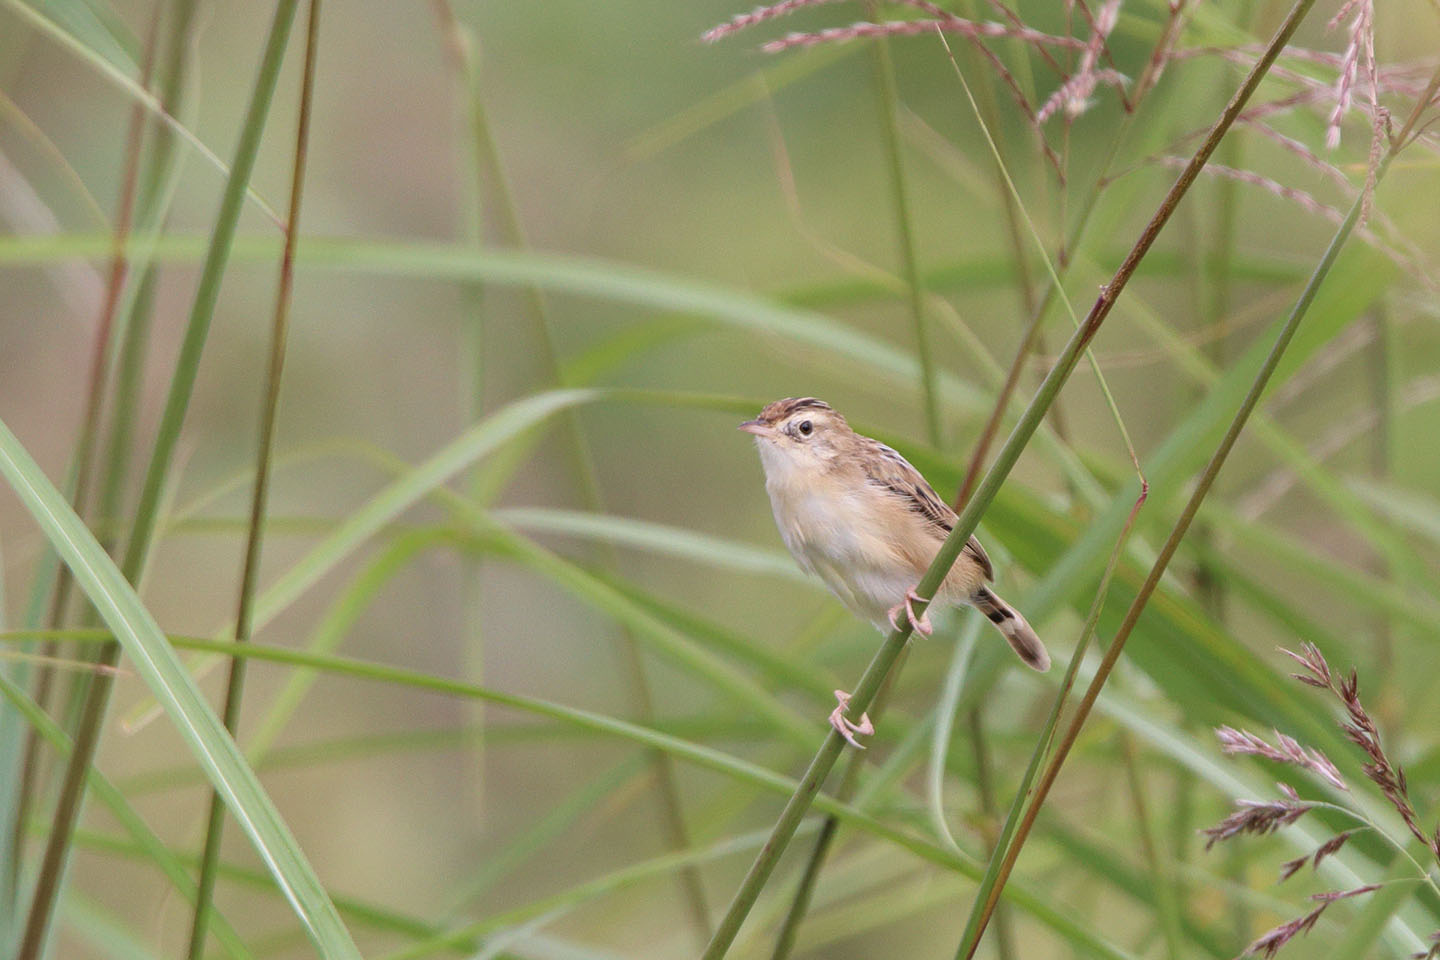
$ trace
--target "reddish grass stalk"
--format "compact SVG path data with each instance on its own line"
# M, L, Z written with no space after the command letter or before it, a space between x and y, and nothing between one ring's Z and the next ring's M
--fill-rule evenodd
M267 507L279 396L286 351L294 275L295 250L297 245L313 103L321 0L310 0L309 6L289 204L272 327L269 359L264 383L248 529L239 594L235 633L236 644L249 643L252 633L252 620ZM218 790L211 789L205 838L188 950L189 960L198 960L204 953L226 809ZM248 661L243 657L230 657L222 716L225 729L233 736L238 728Z
M118 208L113 230L110 268L94 337L85 404L74 468L75 485L71 500L78 514L85 516L108 372L106 362L115 319L128 272L127 250L136 197L146 112L144 105L137 103L132 109L128 128ZM13 833L12 878L18 878L32 799L41 772L38 732L32 727L27 733ZM46 640L33 693L34 701L44 709L50 697L59 649L58 640ZM68 567L60 563L48 616L51 629L62 627L74 580ZM161 10L158 2L153 10L146 39L139 83L147 90L151 80Z
M1158 81L1169 61L1174 56L1175 48L1184 20L1185 0L1171 0L1169 7L1170 13L1160 39L1154 48L1151 56L1134 88L1134 99L1138 104Z

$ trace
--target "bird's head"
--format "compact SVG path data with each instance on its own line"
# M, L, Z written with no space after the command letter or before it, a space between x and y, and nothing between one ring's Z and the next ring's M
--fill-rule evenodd
M767 405L756 419L739 424L739 429L754 435L767 476L828 467L853 442L854 434L842 415L821 400L811 397L779 399Z

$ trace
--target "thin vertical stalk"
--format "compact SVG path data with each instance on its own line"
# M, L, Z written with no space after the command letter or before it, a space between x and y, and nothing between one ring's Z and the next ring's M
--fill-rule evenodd
M200 357L219 296L219 290L274 90L298 0L279 0L203 267L136 513L120 572L133 584L140 580L158 518L158 507L198 371ZM61 884L61 879L85 793L86 776L95 756L114 675L104 670L92 678L86 694L72 754L69 759L37 880L18 960L37 960L44 948ZM119 655L119 644L112 640L103 645L96 661L103 667L114 667Z
M1078 329L1080 324L1064 290L1060 272L1069 262L1068 250L1061 248L1059 269L1046 258L1043 242L1024 207L1001 154L992 129L951 51L948 42L940 36L959 80L989 146L998 176L1014 211L1022 218L1040 252L1051 282L1047 296L1058 296ZM1135 469L1141 489L1112 554L1111 566L1106 575L1106 584L1139 511L1146 500L1148 485L1126 426L1098 362L1087 348L1086 355ZM1001 407L1010 400L1006 390L1017 385L1021 364L1031 345L1040 346L1042 313L1038 313L1013 363L986 430L957 492L957 508L963 503L982 464L985 436L992 436L999 423ZM977 706L967 727L978 770L986 767L983 719ZM1013 955L1009 927L1003 910L997 918L997 949L1002 960ZM999 837L989 839L988 844L992 861L1014 824L1013 808ZM1094 627L1093 622L1088 624L1071 660L1077 663L1090 641ZM1053 731L1064 696L1063 691L1039 741L1047 742ZM995 810L993 795L986 794L986 785L983 780L980 784L982 806L988 815ZM1058 416L1058 404L1051 406L1052 423L1063 443L1063 423ZM1088 198L1082 221L1087 218L1100 189L1101 181L1097 181ZM1111 157L1104 162L1107 168L1123 136L1116 134L1111 143ZM1033 757L1020 793L1025 790L1034 774L1035 762ZM1095 618L1104 594L1103 586L1096 599ZM1073 681L1073 668L1064 688L1068 690ZM1062 182L1062 195L1068 195L1068 186ZM1068 159L1068 122L1066 128L1066 155ZM1078 488L1072 481L1071 492L1078 492ZM1078 229L1074 240L1078 243L1080 233Z
M1397 407L1396 394L1394 389L1397 354L1392 343L1393 331L1384 304L1378 304L1373 313L1372 320L1373 333L1367 356L1368 376L1376 425L1371 433L1370 468L1374 479L1384 482L1391 478L1394 462L1395 440L1394 435ZM1381 683L1387 679L1394 665L1394 625L1391 616L1384 616L1376 624L1376 651ZM1388 558L1382 554L1376 560L1376 574L1388 582L1394 571Z
M463 156L464 169L460 178L465 238L478 250L483 243L485 210L483 201L485 176L480 157L480 117L475 110L480 103L481 77L474 37L457 18L449 0L431 0L445 49L454 73L457 102L456 130L458 150ZM460 332L461 406L467 422L476 422L484 416L486 379L484 283L476 279L461 285L460 295L464 316ZM461 601L470 657L468 668L478 681L486 677L483 608L483 557L466 555L462 560ZM483 773L486 769L485 704L473 704L473 716L481 732L474 745L474 763L470 766L477 783L476 796L478 808L483 812L486 784ZM478 467L471 471L468 486L477 495L483 488L484 473Z
M249 643L252 633L252 621L267 508L279 397L285 360L294 277L295 248L298 241L317 58L321 0L310 0L309 6L289 204L272 327L269 358L262 392L254 478L234 637L236 644ZM192 960L200 960L205 947L224 824L225 806L219 793L212 788L187 956ZM231 656L221 720L232 737L238 730L248 659Z
M495 210L501 233L512 248L524 251L529 246L497 143L494 137L477 75L470 82L472 124L476 154L490 174ZM683 850L692 845L684 816L673 760L662 751L653 751L652 758L667 843L671 850ZM587 508L596 513L605 511L604 497L596 473L593 455L574 411L566 410L559 415L578 478L579 491ZM655 715L654 701L647 672L637 642L627 629L621 628L616 646L622 669L626 674L641 722L653 726ZM538 286L525 286L525 295L541 346L540 357L547 385L558 387L563 383L554 335L554 325L546 299ZM698 867L689 864L680 871L681 883L694 924L702 940L711 927L710 911ZM614 549L607 544L600 547L604 565L613 568L618 562ZM477 489L478 499L485 499L488 491ZM458 27L452 14L447 21ZM508 472L509 466L503 466L500 473Z
M1223 177L1211 188L1218 191L1211 257L1203 256L1203 244L1196 244L1197 258L1194 274L1200 283L1195 302L1202 309L1201 328L1208 336L1205 350L1216 370L1224 370L1226 347L1223 331L1229 316L1232 296L1234 247L1236 238L1239 182ZM1197 547L1198 558L1193 574L1193 585L1202 608L1218 624L1224 625L1227 610L1226 580L1217 567L1210 548L1215 540L1211 525L1201 522L1192 533L1192 541ZM1230 921L1240 940L1248 942L1253 914L1249 903L1239 897L1231 907ZM1247 863L1242 850L1236 847L1228 851L1222 866L1226 876L1237 882L1242 882ZM1221 145L1221 163L1232 169L1241 169L1244 139L1231 138ZM1196 403L1202 398L1206 388L1201 385L1191 397ZM1180 787L1194 790L1194 781L1182 781ZM1180 896L1183 891L1175 890L1173 895ZM1189 824L1192 835L1196 828Z
M998 809L981 704L977 703L967 713L966 729L976 766L976 789L984 822L982 834L987 854L993 855L998 843L997 813ZM1016 956L1009 913L1003 906L996 913L996 951L1000 960L1008 960ZM1060 428L1052 409L1051 421L1058 435Z
M1010 188L1009 177L997 148L992 158L997 190L1003 202L1008 239L1016 267L1018 292L1024 316L1035 316L1037 307L1035 293L1029 271L1029 260L1021 229L1018 202ZM976 766L976 788L982 814L989 820L994 818L996 806L982 703L977 702L967 713L965 731ZM981 120L989 129L998 129L998 115L993 82L989 70L977 70ZM983 461L971 458L956 494L956 506L962 506L977 480ZM1000 960L1011 960L1014 954L1007 915L1002 912L997 922L997 944ZM1067 439L1058 396L1048 412L1052 427L1063 443ZM1038 327L1035 331L1035 346L1043 351L1043 342ZM994 832L983 839L993 852ZM1007 403L1009 396L1003 395L997 398L997 405Z
M1216 369L1224 369L1225 343L1223 331L1229 315L1233 289L1233 261L1237 223L1238 181L1227 177L1219 180L1212 188L1217 191L1216 215L1209 257L1203 254L1205 245L1197 240L1194 246L1196 258L1192 274L1199 286L1193 301L1201 311L1201 326L1207 336L1206 351ZM1225 611L1225 590L1223 577L1219 576L1202 549L1193 577L1196 592L1206 612L1218 623L1223 623ZM1244 140L1234 137L1221 145L1221 163L1232 169L1241 169ZM1213 532L1203 523L1195 532L1196 541L1203 544L1210 542ZM1243 903L1236 906L1237 912L1245 913L1249 908Z
M127 246L133 218L146 114L144 106L137 103L132 109L127 133L117 212L112 231L111 259L99 317L95 330L81 430L69 476L74 479L70 500L79 515L86 514L108 371L107 358L116 314L128 272ZM27 733L11 843L11 881L17 880L31 804L41 777L38 734L33 727ZM74 580L63 564L58 567L47 621L53 630L62 626ZM55 674L53 660L60 650L57 640L45 641L41 654L44 659L35 678L34 700L43 707L48 703ZM153 8L145 44L139 83L148 89L151 79L161 8L158 2ZM76 679L85 682L83 674Z
M1181 960L1183 935L1178 902L1174 894L1173 879L1167 869L1160 846L1159 833L1146 798L1146 791L1133 739L1127 731L1121 729L1117 736L1143 855L1151 874L1160 926L1169 960Z
M80 435L76 452L75 487L72 502L77 512L84 517L88 502L108 371L107 361L111 347L111 336L129 268L127 253L139 179L141 150L146 116L145 105L137 103L132 108L127 135L118 208L113 230L110 263L101 310L94 338ZM161 7L157 3L153 10L145 44L140 81L141 86L148 89L151 80ZM61 566L49 616L52 627L61 626L73 582L68 569ZM36 698L43 705L46 696L42 695Z
M114 361L115 373L103 470L100 478L95 530L106 551L118 557L118 545L121 541L121 503L127 484L149 340L160 271L148 248L131 249L132 260L144 265L133 293L124 306L115 329L120 338ZM159 102L163 115L154 132L154 142L146 161L138 202L137 229L156 236L163 231L180 170L182 140L177 134L174 118L178 114L192 47L198 0L176 0L170 13L172 24L166 45L165 64L161 74ZM84 689L71 689L69 698L70 714L75 715Z
M116 364L115 383L98 512L104 542L112 543L119 537L115 526L129 465L159 270L154 264L147 264L140 278L135 296L121 325L124 331ZM179 111L189 58L188 53L199 0L177 0L171 12L173 20L167 43L166 62L160 78L160 105L167 116L175 116ZM150 221L157 230L163 227L166 185L174 173L177 138L170 126L162 122L156 126L155 142L147 161L139 199L141 222Z
M1314 0L1300 0L1161 202L1111 280L1103 289L1083 322L1079 324L966 505L916 589L921 598L933 596L1053 402L1134 273L1224 135L1247 102ZM845 743L839 732L831 729L802 778L799 787L786 804L769 840L751 867L704 954L704 960L717 960L725 955ZM851 694L849 717L856 720L867 710L909 637L908 622L888 635ZM920 600L916 615L923 613L929 599Z
M1020 220L1021 216L1017 199L1009 188L1007 171L997 149L992 168L995 176L997 194L1002 198L1007 238L1016 269L1016 285L1023 317L1035 317L1038 305ZM990 69L973 70L983 124L992 131L1002 129L994 82ZM1050 410L1051 426L1062 442L1069 443L1069 436L1061 402L1057 401ZM984 465L972 460L962 480L961 491L971 490L978 476L971 475ZM1045 352L1043 333L1037 329L1034 347L1041 353ZM965 16L977 20L974 1L965 3ZM1028 66L1029 62L1022 47L1020 63ZM977 38L970 45L972 52L980 43ZM972 56L970 62L975 63L980 58ZM1009 955L1002 951L1002 960Z
M786 960L792 953L801 922L809 910L822 868L832 848L839 826L839 819L832 814L824 819L804 868L790 905L782 921L770 960ZM858 779L859 762L853 759L847 765L841 787L835 797L841 802L848 802L845 787L852 796Z
M982 887L983 898L978 896L956 958L973 958L986 924L1044 802L1140 616L1240 434L1264 392L1269 381L1340 252L1361 218L1364 198L1357 198L1325 250L1286 320L1231 423L1200 476L1193 491L1123 619L1114 638L1040 779L1013 841L1008 846L1001 861L991 863L998 875L995 883ZM1375 183L1379 183L1440 86L1440 70L1437 70L1400 133L1395 137L1375 173ZM1282 44L1312 5L1314 0L1298 0L1276 39ZM1257 70L1279 51L1273 40Z
M979 106L942 34L939 38L946 50L972 111L980 122L986 140L1008 192L1012 195L1035 245L1041 254L1054 289L1063 303L1075 327L1079 328L1080 322L1064 289L1060 275L1045 254L1043 241L1020 200L1018 190L1005 167L992 131L985 123ZM1144 492L1148 487L1137 453L1110 387L1094 355L1087 348L1086 357L1137 475L1142 491L1139 499L1143 502ZM1036 327L1037 345L1039 329Z
M908 193L897 123L898 94L892 60L887 39L879 38L873 44L873 65L881 123L881 140L885 147L900 256L910 312L914 326L920 369L921 387L927 433L932 444L938 449L942 446L942 425L936 381L935 365L925 313L923 285L917 261Z
M477 79L471 86L471 112L476 151L491 176L489 187L495 198L494 213L499 222L500 233L513 249L528 251L529 245L500 152L489 121L488 112ZM554 324L546 298L538 286L529 285L522 287L540 346L540 362L549 385L560 386L562 380L554 332ZM578 477L578 487L582 497L591 509L601 509L598 483L593 458L573 411L565 411L561 416L568 443L568 451Z

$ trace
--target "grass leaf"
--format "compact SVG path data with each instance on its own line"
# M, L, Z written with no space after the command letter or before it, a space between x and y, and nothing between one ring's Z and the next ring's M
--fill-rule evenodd
M155 696L251 841L322 955L329 958L359 958L360 954L314 871L280 814L142 602L110 558L6 425L0 422L0 471L74 575L77 581Z

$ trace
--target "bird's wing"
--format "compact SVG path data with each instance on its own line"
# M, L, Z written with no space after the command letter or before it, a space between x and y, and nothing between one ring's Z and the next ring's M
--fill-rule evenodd
M877 441L870 441L874 445L868 456L863 457L867 481L881 488L901 500L907 508L927 521L938 539L944 539L953 529L957 515L938 495L918 471L900 454L892 448ZM972 534L963 550L980 565L987 580L994 579L992 564L980 542Z

